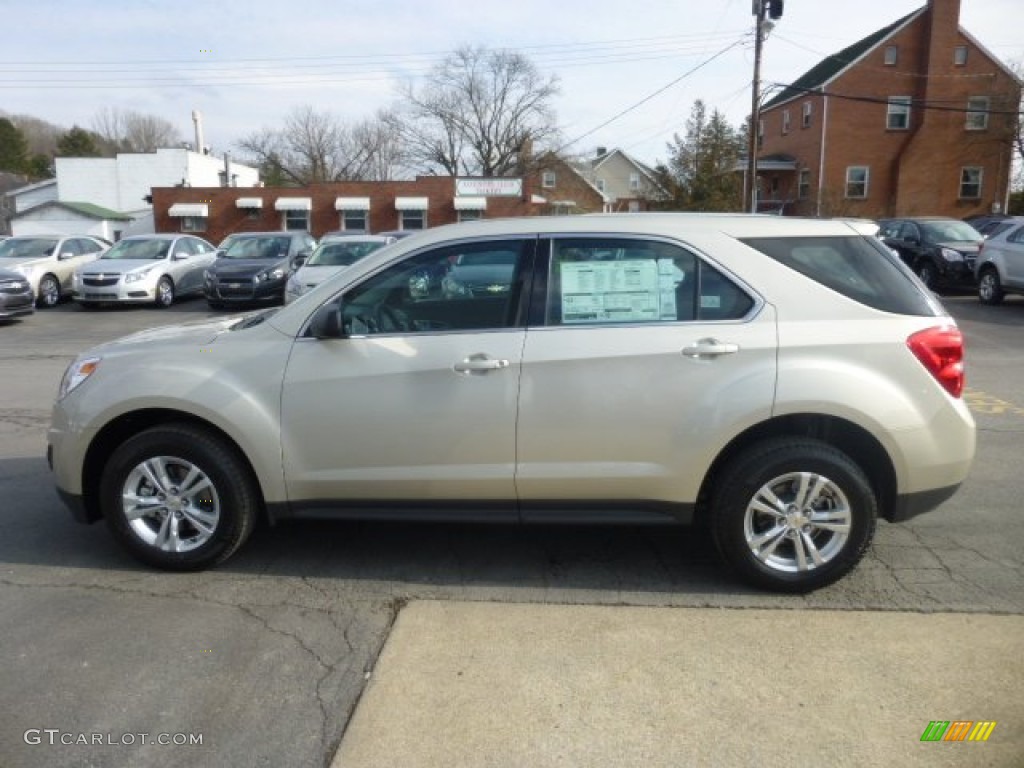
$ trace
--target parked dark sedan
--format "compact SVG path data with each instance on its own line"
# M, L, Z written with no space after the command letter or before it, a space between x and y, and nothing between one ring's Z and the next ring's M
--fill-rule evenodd
M29 280L22 274L8 270L0 269L0 320L11 318L22 315L33 314L35 297Z
M940 217L917 217L900 219L889 219L880 221L881 235L885 244L898 253L927 287L934 289L944 287L973 286L975 265L980 246L984 239L972 226L956 219Z
M276 232L240 233L234 235L226 250L218 250L218 257L205 273L204 292L211 308L221 308L230 304L283 303L286 283L291 270L301 261L309 257L317 243L307 232Z

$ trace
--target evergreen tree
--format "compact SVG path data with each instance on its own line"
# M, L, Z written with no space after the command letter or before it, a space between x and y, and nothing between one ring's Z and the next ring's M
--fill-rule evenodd
M61 136L57 143L57 155L63 157L95 157L101 154L95 140L94 135L76 125L67 132Z
M742 133L728 124L722 113L715 109L708 115L704 102L698 99L693 106L684 138L676 134L668 145L669 157L667 175L673 182L670 187L679 209L699 211L741 211L742 176L734 170L742 151Z
M17 173L24 173L28 162L28 152L26 139L21 131L9 120L5 118L0 118L0 171L7 171Z

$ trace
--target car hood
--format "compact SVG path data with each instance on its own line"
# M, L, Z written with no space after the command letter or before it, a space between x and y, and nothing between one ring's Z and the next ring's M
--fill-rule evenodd
M50 257L6 257L0 260L0 268L9 269L16 269L19 271L26 271L35 266L50 263Z
M129 272L151 268L163 263L163 259L104 259L100 258L79 270L81 274L89 276L103 274L111 275L118 274L124 274Z
M249 278L261 271L287 266L289 260L261 259L218 259L209 267L209 271L221 278Z
M940 247L944 247L953 250L955 250L963 254L977 254L980 249L980 244L962 241L954 241L950 242L941 242L936 244Z
M167 343L203 346L211 344L222 334L226 332L234 325L240 322L241 318L236 315L227 317L199 320L183 324L163 326L142 331L110 341L93 349L89 352L101 354L119 351L127 351L131 348L158 343Z
M349 268L349 266L329 266L305 265L295 272L294 278L300 282L311 285L317 285L327 279Z

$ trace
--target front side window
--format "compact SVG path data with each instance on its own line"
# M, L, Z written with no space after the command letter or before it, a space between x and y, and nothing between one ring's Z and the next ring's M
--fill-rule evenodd
M1024 242L1024 227L1020 227L1012 232L1006 237L1007 241L1017 243Z
M845 198L861 199L866 198L868 193L869 175L869 168L865 166L852 166L847 168L846 175L846 183Z
M981 197L983 169L980 167L963 167L961 173L959 195L960 199L977 199Z
M346 210L341 213L340 229L347 231L368 231L367 223L368 211L364 210Z
M988 119L990 104L990 99L986 96L969 97L967 104L966 124L965 125L966 130L985 130L988 126Z
M633 324L704 320L728 320L743 318L754 305L754 300L730 280L683 248L669 243L626 239L580 238L553 241L547 281L545 325L568 326L603 324Z
M286 231L304 231L309 229L309 211L301 210L289 210L284 212L284 220L283 224Z
M344 331L348 334L360 336L393 333L473 331L507 328L517 324L522 280L521 275L528 255L532 253L533 242L528 240L503 240L450 245L417 254L389 267L348 291L342 298Z
M888 99L886 128L890 130L907 130L910 125L911 96L895 96Z

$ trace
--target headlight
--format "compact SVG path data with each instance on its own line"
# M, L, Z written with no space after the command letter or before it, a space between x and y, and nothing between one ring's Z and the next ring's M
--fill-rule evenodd
M964 258L963 254L955 250L943 247L939 249L941 255L947 262L962 262Z
M75 389L94 373L100 364L101 357L88 357L76 360L67 368L62 379L59 390L58 399L62 399Z
M285 275L285 271L283 267L277 267L277 268L266 270L257 274L255 279L258 282L283 279Z
M125 275L125 284L130 283L137 282L147 277L153 269L151 267L138 272L132 272Z

